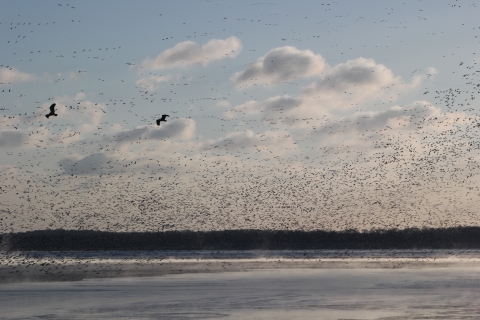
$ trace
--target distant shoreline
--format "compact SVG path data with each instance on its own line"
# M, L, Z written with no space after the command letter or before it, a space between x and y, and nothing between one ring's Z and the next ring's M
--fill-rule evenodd
M480 227L457 227L453 228L403 229L376 230L363 232L355 230L337 231L242 230L204 231L131 232L115 232L84 230L42 230L19 233L0 234L0 251L80 251L113 250L297 250L344 249L480 249Z
M465 268L480 267L480 250L319 250L277 251L273 250L229 251L208 251L204 250L194 251L104 251L24 252L18 251L0 252L0 284L24 282L76 281L88 279L162 276L174 274L231 272L247 272L257 270L298 269L415 269L438 268Z

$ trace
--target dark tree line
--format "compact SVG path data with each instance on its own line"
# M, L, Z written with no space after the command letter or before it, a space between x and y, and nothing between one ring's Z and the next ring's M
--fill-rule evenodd
M46 230L5 234L0 235L0 250L39 251L98 250L253 250L257 249L270 250L278 250L339 249L467 249L480 248L480 227L455 227L457 228L385 230L375 230L367 232L362 232L354 230L340 231L290 231L268 230L234 230L199 232L189 231L147 232L110 232L83 230Z

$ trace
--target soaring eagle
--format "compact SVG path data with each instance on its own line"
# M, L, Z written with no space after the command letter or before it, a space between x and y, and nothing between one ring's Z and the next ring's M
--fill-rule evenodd
M156 120L157 125L160 126L160 122L162 121L166 121L165 122L167 121L166 118L166 117L170 117L169 115L163 114L161 118Z
M45 115L48 120L49 116L57 116L56 112L55 114L55 109L56 103L53 103L50 107L50 113Z

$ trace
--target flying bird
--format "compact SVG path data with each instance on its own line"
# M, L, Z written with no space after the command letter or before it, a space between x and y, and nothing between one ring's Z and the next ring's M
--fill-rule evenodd
M162 121L166 121L165 122L167 121L166 118L166 117L170 117L169 115L163 114L161 118L156 120L157 125L160 126L160 122Z
M48 120L49 116L57 116L57 114L55 114L55 109L56 103L53 103L50 107L50 113L45 115Z

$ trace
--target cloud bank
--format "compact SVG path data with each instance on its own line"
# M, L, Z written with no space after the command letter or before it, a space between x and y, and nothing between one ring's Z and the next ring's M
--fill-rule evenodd
M262 114L262 120L271 120L275 123L279 121L286 124L302 126L302 119L313 120L333 113L337 110L345 110L376 101L393 102L403 93L418 87L424 79L425 75L419 75L412 78L410 82L405 81L391 70L382 64L378 64L372 59L359 58L331 67L322 64L317 66L316 74L323 69L320 79L315 81L305 88L298 94L294 96L287 95L271 97L262 101L250 100L235 106L230 110L225 112L224 117L233 118L237 116L249 116ZM310 60L305 61L321 61L313 59L313 53L306 54L291 47L285 47L291 52L295 52L299 55L309 56ZM257 67L252 67L253 73L258 71L265 81L275 79L261 72L260 63ZM237 83L244 83L245 79L240 73L233 77ZM306 71L302 74L314 74ZM261 61L266 60L262 57Z

